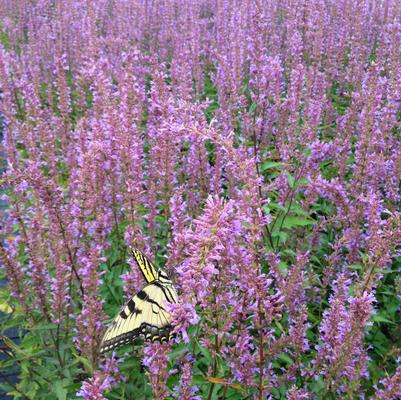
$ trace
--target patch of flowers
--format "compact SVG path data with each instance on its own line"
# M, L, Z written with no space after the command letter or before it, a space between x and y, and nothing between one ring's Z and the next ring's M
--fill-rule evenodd
M2 149L8 164L1 178L2 196L8 207L1 217L0 275L9 284L0 290L2 332L17 326L21 339L19 345L6 341L14 356L0 360L0 372L18 366L20 381L0 383L0 388L15 398L156 399L401 399L400 332L401 202L401 7L398 0L144 1L140 0L54 1L3 0L0 5L0 111L4 121ZM170 274L179 293L179 303L170 306L176 337L173 341L124 347L111 355L98 355L105 323L144 283L126 248L136 246Z

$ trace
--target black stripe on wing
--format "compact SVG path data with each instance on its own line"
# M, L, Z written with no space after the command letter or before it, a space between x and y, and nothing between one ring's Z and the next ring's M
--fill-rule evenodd
M157 307L165 312L167 312L165 308L162 305L155 301L151 299L147 293L143 290L141 290L141 291L137 293L138 298L139 298L144 301L146 301L146 302L157 306ZM156 281L151 283L153 284L151 285L157 286Z
M159 287L162 291L166 299L169 303L176 303L176 300L175 300L173 295L172 295L168 286L164 285L158 281L154 281L152 284L155 286Z
M144 254L137 249L131 247L131 252L137 264L137 265L141 272L146 282L150 283L158 279L158 272L156 268L148 259Z
M133 299L131 299L126 305L123 309L119 314L121 318L126 319L128 318L128 316L133 314L138 315L142 313L142 310L141 310L137 308ZM125 310L128 306L128 309L130 314L127 314Z
M133 343L137 338L142 337L146 341L158 341L162 343L169 341L172 336L170 333L173 327L169 324L161 328L156 327L146 323L142 323L140 327L108 340L102 344L100 351L101 354L127 344Z

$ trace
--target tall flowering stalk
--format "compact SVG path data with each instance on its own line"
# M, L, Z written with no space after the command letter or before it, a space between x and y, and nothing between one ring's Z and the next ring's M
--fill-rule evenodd
M153 343L144 348L144 355L143 364L149 368L150 376L150 384L152 388L152 394L154 399L160 400L165 399L168 395L168 390L167 383L168 373L167 364L168 360L167 353L169 349L169 344Z
M363 345L364 329L369 325L368 321L373 309L374 298L372 293L364 292L353 297L348 296L349 285L351 281L343 273L336 283L334 295L330 298L330 307L325 313L320 330L322 334L322 344L317 347L318 355L315 361L315 369L326 377L329 391L333 389L338 393L346 393L350 395L357 389L356 384L361 377L367 377L367 359L366 350Z

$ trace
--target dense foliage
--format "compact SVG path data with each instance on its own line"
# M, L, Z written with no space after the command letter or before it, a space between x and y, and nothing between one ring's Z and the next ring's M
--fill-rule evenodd
M0 382L0 387L18 399L245 399L401 399L400 246L401 241L400 198L401 156L401 8L399 0L164 0L158 1L124 0L1 0L0 5L0 64L1 110L4 120L3 148L8 166L2 177L3 198L9 206L2 218L1 275L9 284L0 293L3 332L17 326L22 341L17 345L4 338L8 356L0 362L0 372L18 368L19 383ZM181 300L171 308L177 339L167 344L138 344L101 357L97 353L105 324L143 284L139 271L127 255L128 245L135 246L172 274Z

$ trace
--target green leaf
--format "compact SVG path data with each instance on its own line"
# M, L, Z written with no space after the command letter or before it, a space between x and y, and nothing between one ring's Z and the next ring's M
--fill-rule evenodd
M318 393L324 390L325 388L324 380L323 380L322 376L319 376L318 378L311 382L310 387L313 393Z
M4 382L0 382L0 389L6 393L9 394L14 393L18 393L16 392L15 392L13 387L9 384Z
M276 317L273 321L274 321L274 323L281 333L285 334L285 330L281 323L280 322Z
M311 225L315 223L316 221L312 219L308 219L300 217L294 216L287 216L284 221L282 226L285 228L290 229L294 227L305 226Z
M296 204L292 204L291 209L291 214L299 215L309 217L309 213L304 210L298 203L294 203Z
M64 387L65 390L73 392L77 392L81 387L82 384L80 383L68 383L70 384L66 384Z
M89 360L84 357L76 355L74 355L76 358L76 360L83 364L87 369L89 371L91 371L92 367L92 366Z
M380 273L385 274L398 273L398 271L396 271L389 269L385 269L380 271L382 272Z
M261 171L263 172L269 169L280 167L286 165L285 163L279 162L269 161L267 161L261 164Z
M297 187L306 186L308 185L309 181L307 178L303 177L304 178L300 178L296 183L296 185Z
M10 50L11 48L11 43L9 37L6 32L5 33L2 29L0 32L0 42L4 47L6 50Z
M67 391L64 387L63 381L59 380L55 382L53 382L53 384L54 390L56 394L58 400L66 400L67 398Z
M382 315L378 313L372 316L372 321L375 322L381 322L389 324L396 325L396 323L388 319Z
M288 266L286 262L282 260L281 260L278 266L279 270L283 272L287 273L288 269Z
M295 188L295 179L291 174L287 173L287 179L289 187L293 189Z
M49 323L45 323L29 328L32 330L48 330L57 329L58 325L57 324Z
M208 364L211 364L213 359L209 351L199 343L199 342L196 338L194 339L196 344L195 349L195 351L199 351L203 356Z
M256 111L257 105L256 103L252 103L249 108L249 112L250 114L254 113L255 109Z
M362 270L362 266L359 264L355 264L347 266L347 269L355 270L359 271Z
M286 212L286 208L279 204L275 202L270 202L270 203L263 205L262 208L267 214L269 214L271 210L277 210L281 211Z
M277 356L277 359L286 364L289 365L293 364L294 361L293 361L289 355L285 353L282 353Z
M276 230L272 232L272 236L273 238L277 238L278 237L280 239L281 243L285 243L288 239L288 234L286 232L280 231L276 231Z

